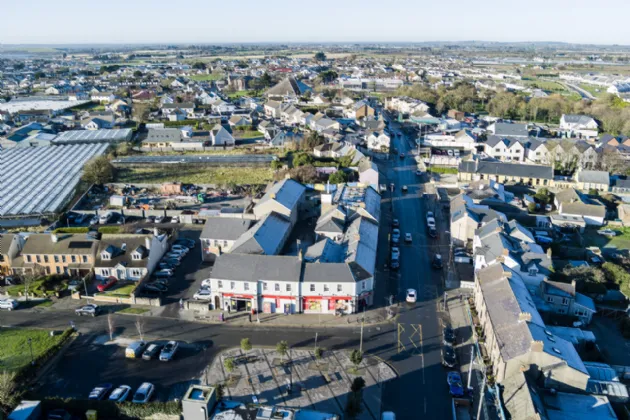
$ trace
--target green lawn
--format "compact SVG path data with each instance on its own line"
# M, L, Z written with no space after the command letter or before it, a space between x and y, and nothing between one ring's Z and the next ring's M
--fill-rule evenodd
M15 371L27 365L31 362L31 355L28 340L30 337L33 351L33 359L47 352L52 347L60 343L62 338L61 335L50 336L48 330L2 328L0 331L0 370Z
M100 295L108 296L113 297L129 297L132 291L135 289L136 285L135 283L130 283L132 284L127 284L120 287L103 292L99 292Z
M62 291L67 289L67 280L62 280L57 282L51 281L46 282L47 278L43 278L32 281L28 288L29 296L42 297L53 295L55 290ZM7 287L5 290L7 294L14 297L19 295L20 293L24 294L26 285L22 284Z
M244 96L257 96L258 92L249 90L244 90L246 91L242 91L232 92L227 94L228 98L232 100L237 99Z
M233 136L238 139L249 139L254 138L263 137L263 134L258 131L250 130L243 130L245 131L238 130L234 130L233 132Z
M579 87L595 96L596 97L602 96L607 94L606 90L607 89L603 87L599 87L587 84L579 84Z
M150 311L148 310L150 309L142 308L130 307L119 311L118 312L118 313L129 314L133 314L138 315L143 314Z
M534 80L527 83L530 86L539 88L546 91L559 92L567 92L567 89L562 85L556 82L543 80Z
M616 227L606 228L617 232L617 236L610 238L599 234L594 230L589 230L585 232L584 237L587 246L595 246L601 248L616 248L620 250L626 249L630 249L630 228Z
M196 81L214 81L222 79L225 75L217 74L201 74L199 75L194 75L190 76L190 79Z
M153 183L157 184L176 181L195 184L226 184L232 182L238 184L265 184L273 180L273 171L269 166L261 167L209 167L187 166L167 167L151 167L119 168L116 172L116 182L125 183Z

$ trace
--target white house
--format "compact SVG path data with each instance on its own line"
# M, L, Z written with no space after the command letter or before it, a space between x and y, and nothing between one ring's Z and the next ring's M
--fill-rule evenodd
M384 131L373 131L366 135L366 140L368 149L378 151L389 150L390 146L391 140L390 136Z
M598 135L598 124L593 117L582 115L574 115L562 114L560 121L560 129L565 131L570 135L575 135L586 138L596 138Z
M232 135L220 124L216 124L210 131L210 139L213 146L222 146L220 145L232 146L236 143Z

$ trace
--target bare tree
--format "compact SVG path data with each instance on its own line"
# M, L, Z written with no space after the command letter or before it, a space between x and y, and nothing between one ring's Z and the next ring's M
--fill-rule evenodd
M115 327L113 316L113 314L109 313L107 317L108 330L110 339L110 341L114 339L113 338Z
M35 280L36 280L43 276L46 272L39 266L37 265L33 267L32 272L23 274L22 280L24 287L25 300L28 301L29 292L32 294L31 287Z
M135 323L136 328L141 340L144 340L144 321L141 317L137 317Z

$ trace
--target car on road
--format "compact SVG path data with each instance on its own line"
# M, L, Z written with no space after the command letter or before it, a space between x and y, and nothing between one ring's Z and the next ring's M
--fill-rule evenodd
M396 228L392 230L391 239L392 242L396 244L399 243L400 239L400 230Z
M427 217L426 222L427 220L427 226L430 228L436 228L436 223L434 218L432 217Z
M99 222L99 217L97 216L95 216L90 219L89 224L91 226L97 225Z
M390 263L390 268L394 270L398 270L400 267L400 261L397 257L396 259L392 259Z
M427 211L426 213L426 217L429 218L429 217L434 218L434 213L431 211Z
M165 222L165 216L157 216L155 219L155 223L160 224Z
M212 297L210 289L202 287L193 295L194 300L211 301Z
M105 383L97 386L91 391L88 397L89 400L102 400L106 397L109 392L113 387L114 386L110 383Z
M442 364L446 367L452 368L456 366L457 364L457 359L454 348L453 347L449 345L444 345L441 350Z
M416 303L417 299L417 291L414 289L407 289L406 296L406 302L411 303Z
M154 343L150 343L147 347L145 351L143 352L142 357L143 360L151 360L159 355L163 347L161 344Z
M404 159L405 155L404 153L400 153L399 155L400 159Z
M403 185L401 189L403 193L407 193L408 192L408 188L407 185Z
M428 233L431 238L437 238L438 236L437 229L434 227L429 227Z
M101 279L97 285L97 291L102 292L112 287L116 284L118 280L116 277L110 276L102 280Z
M412 242L412 237L411 233L405 233L405 242L410 243Z
M173 271L169 269L162 269L153 274L157 278L169 278L173 276Z
M456 371L450 371L447 375L447 381L449 388L449 392L451 396L456 397L460 397L464 396L464 390L460 373Z
M100 311L100 309L98 305L94 304L88 304L80 307L75 310L75 314L81 316L85 315L95 317Z
M13 299L4 299L0 300L0 309L4 309L10 311L11 311L17 308L19 304L17 300Z
M597 231L598 234L603 236L610 237L614 237L616 236L616 232L610 229L605 229Z
M123 402L127 400L131 392L131 387L127 385L120 385L110 394L109 399L110 401L119 402Z
M439 254L435 254L433 258L432 265L434 268L438 269L442 269L443 267L442 256Z
M155 388L153 384L146 382L141 384L141 385L136 391L133 397L132 403L145 403L149 402L155 392Z
M395 228L399 227L400 225L399 220L395 218L396 219L393 219L392 223L392 227Z
M443 340L443 344L446 345L453 345L455 341L455 333L453 329L449 325L445 325L442 332Z
M143 290L148 293L159 294L165 293L169 290L168 289L167 287L158 283L148 283L143 286Z
M169 361L173 359L179 347L179 343L176 341L169 341L164 347L161 352L159 358L160 361Z

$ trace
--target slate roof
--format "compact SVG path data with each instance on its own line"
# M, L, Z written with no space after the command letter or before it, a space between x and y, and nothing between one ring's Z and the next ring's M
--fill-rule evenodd
M536 178L553 180L553 168L549 166L535 165L529 165L520 163L516 164L503 162L479 161L462 161L459 165L459 172L468 173L476 173L488 175L512 176L526 178Z
M574 124L576 123L585 125L594 119L591 117L586 115L566 114L563 116L565 122Z
M177 128L161 128L157 129L151 128L148 130L147 137L141 141L144 143L155 143L162 142L171 143L182 142L181 134L181 130Z
M56 243L51 240L51 234L33 234L28 236L27 240L22 251L22 255L33 254L57 254L59 255L64 254L89 255L94 253L98 245L98 241L87 238L85 234L57 234L58 240Z
M284 79L274 86L269 89L266 93L267 96L300 96L307 92L312 90L311 87L298 80L294 77L289 77Z
M519 137L528 137L529 133L526 124L498 123L494 123L494 133L496 136Z
M486 144L491 147L495 147L497 144L502 143L509 148L510 148L516 144L519 144L525 148L524 141L525 143L526 139L494 135L489 135L486 141Z
M210 277L214 279L220 279L240 281L256 281L261 280L297 282L300 280L301 262L297 257L289 256L252 255L248 254L229 253L218 256L216 260L212 271Z
M344 209L340 207L333 207L325 213L320 216L317 221L315 229L315 232L328 232L343 233L344 229L346 215Z
M606 207L602 205L587 204L580 202L576 202L572 203L563 203L562 205L560 214L564 215L566 214L586 216L597 217L604 218L606 214Z
M585 170L580 170L577 174L577 182L594 183L608 185L610 184L610 178L609 173L605 171Z
M545 418L545 412L543 404L536 390L534 385L529 385L527 376L522 372L519 371L504 379L501 384L503 386L502 399L505 407L505 411L508 413L511 420L539 420Z
M303 280L304 282L331 283L355 283L356 280L348 264L344 263L306 263L304 269L304 275Z
M333 241L329 238L325 238L311 245L304 251L304 260L311 262L329 263L330 262L343 262L344 256L344 248L339 244Z
M291 224L285 217L274 212L271 212L258 222L250 229L239 237L234 243L230 252L245 254L251 254L274 255L278 254L282 249L291 229Z
M290 179L286 179L274 184L261 199L257 205L260 205L270 200L274 200L289 210L293 210L304 193L306 189L302 184Z
M224 217L216 217L214 218L208 218L201 233L200 238L205 239L237 240L242 234L248 231L254 222L252 220Z
M136 267L139 268L146 267L148 263L148 251L145 245L147 237L150 241L153 235L103 235L101 239L96 257L95 267L114 267L119 264L132 268ZM113 257L109 260L103 260L100 255L106 249ZM137 250L140 252L143 257L140 261L132 259L132 253ZM125 244L126 250L122 250L123 244Z

